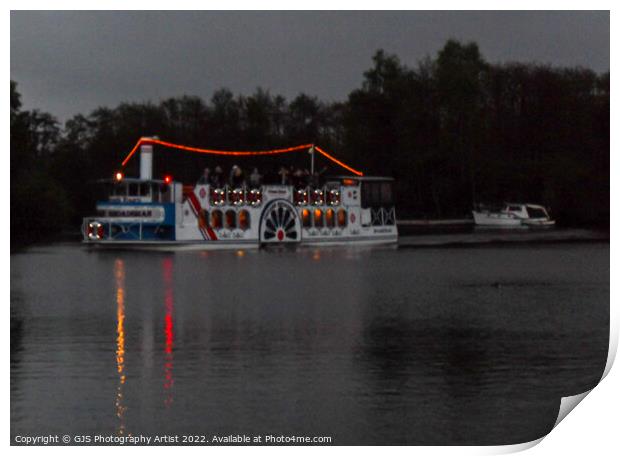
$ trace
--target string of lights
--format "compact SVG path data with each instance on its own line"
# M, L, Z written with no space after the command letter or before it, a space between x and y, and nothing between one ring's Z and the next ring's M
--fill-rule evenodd
M200 148L187 146L164 141L153 138L141 137L122 162L123 168L142 144L160 145L164 147L198 153L227 156L254 156L282 154L301 151L313 147L312 143L291 147L278 149L257 151L226 151ZM363 176L362 172L355 169L338 160L319 147L314 146L315 150L328 159L347 170L358 176Z
M363 176L363 173L353 168L338 160L319 147L315 145L315 150L316 150L321 154L333 162L337 164L343 168L349 171L358 176Z

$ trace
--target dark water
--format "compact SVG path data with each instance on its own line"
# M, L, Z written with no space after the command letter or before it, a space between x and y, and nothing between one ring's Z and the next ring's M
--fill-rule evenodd
M561 396L577 394L595 386L603 371L607 354L609 318L609 247L608 243L503 247L419 249L302 249L295 251L181 253L91 252L79 246L62 245L36 248L11 257L11 435L66 434L253 434L332 436L334 444L507 444L533 440L547 433L555 422Z

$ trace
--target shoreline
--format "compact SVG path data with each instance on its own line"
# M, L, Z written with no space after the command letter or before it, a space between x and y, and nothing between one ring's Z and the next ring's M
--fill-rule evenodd
M421 247L459 247L490 246L512 244L536 244L600 242L607 243L611 240L609 231L589 229L572 229L533 229L514 230L500 229L495 230L487 229L476 229L469 232L451 233L409 234L399 236L398 246L406 248Z
M520 245L574 243L610 243L610 232L605 230L578 228L556 228L551 230L539 229L506 230L474 229L466 231L438 230L400 234L396 247L401 248L423 248L460 247L464 248L521 244ZM31 248L56 245L81 245L80 241L71 236L61 236L55 239L33 243L27 245L11 246L11 254L26 252Z

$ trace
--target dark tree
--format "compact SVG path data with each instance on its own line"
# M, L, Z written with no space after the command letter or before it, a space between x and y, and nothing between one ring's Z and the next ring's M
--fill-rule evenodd
M317 143L367 174L395 176L399 217L461 217L469 215L473 202L533 201L550 206L560 224L609 224L610 73L599 75L584 68L559 68L519 63L495 65L486 62L476 44L449 40L434 58L429 56L410 69L396 55L377 50L359 88L352 91L345 102L326 103L308 94L300 94L291 101L260 88L248 96L236 96L228 89L219 89L207 103L198 97L186 95L152 103L123 103L114 108L100 107L89 114L74 116L61 127L52 115L35 110L24 111L16 83L11 80L11 240L21 242L39 239L65 228L75 232L82 217L93 209L97 195L95 180L113 175L123 158L141 136L158 135L161 139L204 147L233 150L271 148L304 143ZM229 170L235 160L168 151L155 157L155 177L168 173L188 183L201 175L203 167L220 165ZM307 154L276 158L253 158L237 163L249 169L257 165L266 171L281 165L307 166ZM343 171L319 158L319 169L327 165L327 173L339 174ZM133 160L126 170L129 175L138 173L138 160Z

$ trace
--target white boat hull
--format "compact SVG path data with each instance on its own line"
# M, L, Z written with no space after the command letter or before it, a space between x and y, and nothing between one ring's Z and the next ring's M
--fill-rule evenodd
M475 224L481 226L487 226L501 228L517 228L522 226L522 219L512 217L508 214L487 212L472 211Z
M555 220L541 219L526 219L528 220L523 220L523 224L526 226L531 227L536 227L547 228L555 226Z
M472 212L476 226L484 227L503 228L534 228L538 227L543 228L554 227L555 221L550 218L545 208L542 206L531 204L524 204L514 203L512 204L506 204L503 209L498 211L486 210L474 210Z
M111 250L118 249L157 251L197 251L220 250L240 250L257 249L263 247L268 247L270 244L261 244L255 241L245 242L231 241L205 242L198 241L178 242L180 241L168 242L156 241L152 242L142 241L100 241L96 243L84 241L82 242L92 247ZM271 246L306 247L356 246L364 246L396 244L398 240L397 234L393 236L376 237L340 238L342 239L310 239L296 243L283 243L273 244Z

